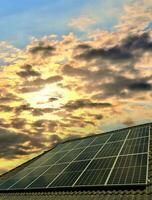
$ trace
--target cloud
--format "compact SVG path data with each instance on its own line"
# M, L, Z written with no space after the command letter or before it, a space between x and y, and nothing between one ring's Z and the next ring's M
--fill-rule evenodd
M13 101L21 101L21 98L16 95L15 95L12 93L8 93L5 95L1 94L0 97L0 102L3 103L8 102L6 103Z
M140 35L134 35L130 36L124 40L122 46L127 49L130 50L136 50L141 49L145 51L152 51L152 42L148 33L146 33L148 32L144 33Z
M6 105L2 105L1 103L0 107L0 111L9 112L13 111L13 107L8 106Z
M26 150L30 150L31 152L31 153L35 151L31 149L34 147L35 142L38 142L36 138L35 139L30 137L30 135L26 135L22 133L18 134L14 132L10 132L4 129L0 129L0 139L1 143L0 148L0 158L11 159L13 159L19 156L23 156L29 154L29 151ZM26 142L30 142L32 144L28 146L24 146L25 141ZM42 141L39 141L39 145L41 142Z
M135 91L148 91L152 90L152 85L148 83L144 82L135 82L137 83L133 83L128 86L129 89Z
M128 118L122 123L127 126L131 126L135 125L135 122L130 118Z
M151 84L147 83L146 80L146 79L148 80L152 77L145 77L145 80L127 78L123 76L114 76L112 82L101 84L103 85L97 85L99 86L95 89L98 91L101 90L102 92L97 94L93 96L93 99L100 99L108 97L112 97L113 96L121 98L133 98L134 95L136 95L136 93L144 91L147 92L151 90Z
M86 29L92 25L97 23L97 20L93 19L92 17L86 16L82 16L75 18L71 19L68 25L71 27L75 29L77 29L81 31L86 31Z
M116 46L113 46L109 48L105 47L106 48L94 48L90 46L87 48L84 49L86 50L75 57L79 59L89 60L87 61L94 59L103 59L110 60L113 62L123 62L132 61L136 60L136 57L142 55L143 52L150 51L152 50L152 44L150 36L148 33L142 33L144 34L128 36L125 38L123 38L120 44ZM143 51L138 51L141 50Z
M19 129L24 128L24 124L25 126L27 122L25 119L21 118L17 118L14 120L12 120L11 125L13 128Z
M90 100L86 99L78 99L80 100L72 101L71 101L64 105L64 108L72 110L83 108L99 108L110 107L113 106L109 103L101 102L103 103L99 102L91 102Z
M63 77L59 75L54 75L56 76L51 76L45 79L39 78L36 79L31 81L25 80L23 83L23 85L20 85L20 87L18 89L19 92L24 93L28 93L38 91L42 89L46 84L51 84L57 82L62 81Z
M30 54L35 55L33 56L39 55L43 57L53 56L51 55L53 55L55 51L55 47L51 45L46 44L42 41L38 42L34 44L29 46L28 51Z
M50 136L50 143L54 145L55 144L60 143L62 140L58 135L54 134Z
M90 49L87 51L83 53L85 54L81 54L77 56L76 57L76 58L88 60L101 58L106 59L108 59L118 61L122 61L127 60L131 58L132 58L132 54L128 51L124 49L122 49L119 47L116 46L108 49L98 48L100 49Z
M57 122L50 120L46 120L40 119L42 120L38 120L33 123L32 126L33 127L37 129L43 129L41 130L45 129L43 130L47 129L49 129L47 130L52 132L53 131L54 133L56 126L57 128Z
M26 64L26 66L25 64L22 68L25 70L18 72L17 71L17 75L18 75L23 78L27 78L31 76L34 77L39 77L41 74L37 71L33 70L31 65Z
M152 5L151 1L147 0L139 0L141 1L136 1L129 5L125 5L124 7L124 11L122 16L120 17L119 24L115 27L117 31L118 31L129 34L135 34L141 32L143 32L145 28L149 23L151 21L152 13Z
M91 72L87 69L79 68L75 68L69 65L65 65L64 67L63 65L62 71L64 75L73 76L85 76L90 74Z

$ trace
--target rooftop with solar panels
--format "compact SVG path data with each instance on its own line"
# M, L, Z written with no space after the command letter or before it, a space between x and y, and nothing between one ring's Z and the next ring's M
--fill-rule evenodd
M109 200L116 199L120 199L113 196L120 193L123 198L130 199L132 194L134 199L136 199L138 191L141 198L147 200L151 197L152 192L151 185L151 173L152 169L151 162L151 145L150 138L152 127L151 123L145 124L95 135L83 138L68 141L58 144L52 149L46 152L34 159L5 174L0 177L0 196L4 199L8 199L7 193L13 195L26 193L27 197L31 193L38 193L43 191L46 195L49 193L50 197L54 198L53 195L55 191L57 196L57 194L64 191L67 195L65 199L68 199L68 194L78 192L86 194L87 191L100 193L106 199L106 195L111 191L111 199L109 196ZM74 198L74 194L72 199L79 199L78 196Z

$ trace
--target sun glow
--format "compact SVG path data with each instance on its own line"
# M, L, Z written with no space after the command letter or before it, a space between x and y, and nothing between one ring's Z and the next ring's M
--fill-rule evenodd
M66 101L64 97L65 97L67 92L66 90L61 88L55 84L47 84L44 88L39 91L30 93L25 95L24 98L32 107L39 108L58 108L62 106Z

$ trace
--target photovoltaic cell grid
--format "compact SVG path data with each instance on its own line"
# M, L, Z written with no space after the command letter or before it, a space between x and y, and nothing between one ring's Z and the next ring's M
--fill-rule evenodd
M25 168L8 179L0 182L0 190L36 189L43 188L77 187L88 186L97 186L120 185L142 185L147 183L148 167L148 152L150 136L150 127L147 125L134 128L112 132L82 139L68 142L57 145L55 148L45 154Z

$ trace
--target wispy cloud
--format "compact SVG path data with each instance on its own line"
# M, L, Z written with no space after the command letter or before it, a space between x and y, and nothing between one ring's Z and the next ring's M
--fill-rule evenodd
M81 31L86 31L86 29L87 29L92 25L97 23L97 20L94 19L88 16L79 16L81 17L71 19L69 23L69 26L75 29L79 29Z

